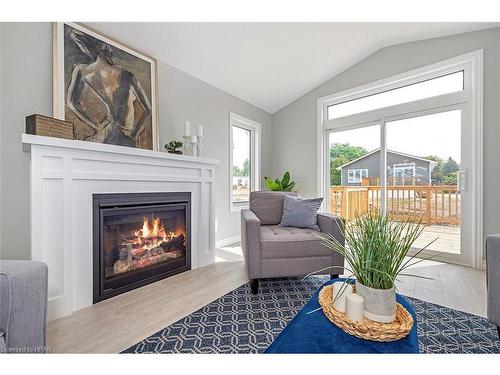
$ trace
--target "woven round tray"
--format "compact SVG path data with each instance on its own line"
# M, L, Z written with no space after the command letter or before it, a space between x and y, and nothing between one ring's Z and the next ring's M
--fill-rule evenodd
M327 285L321 289L318 297L319 303L324 313L331 322L349 334L360 338L373 341L386 342L395 341L403 338L407 336L413 327L413 319L411 315L401 304L397 303L396 320L391 323L380 323L364 318L364 322L355 322L347 319L346 314L335 310L333 306L333 285Z

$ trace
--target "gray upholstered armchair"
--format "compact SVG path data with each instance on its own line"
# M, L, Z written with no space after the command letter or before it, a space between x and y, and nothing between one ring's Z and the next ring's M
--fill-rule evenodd
M500 235L489 235L486 239L486 246L487 290L487 314L490 321L497 326L498 333L500 339Z
M35 352L46 352L46 319L48 270L46 264L34 261L0 260L0 352L16 353Z
M325 247L318 236L319 232L315 230L279 226L282 217L283 209L284 194L298 195L294 193L289 193L265 191L259 191L250 193L250 207L241 211L241 243L253 294L258 294L259 278L287 277L302 276L327 267L344 265L344 260L342 256ZM333 234L339 241L344 242L343 225L342 220L334 215L323 213L318 213L317 220L321 232ZM331 268L329 273L334 277L338 276L340 268Z

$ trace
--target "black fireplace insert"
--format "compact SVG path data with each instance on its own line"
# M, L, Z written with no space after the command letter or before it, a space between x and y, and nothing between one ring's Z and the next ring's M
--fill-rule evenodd
M94 194L93 201L93 298L94 303L190 269L191 265L190 233L191 193L138 193Z

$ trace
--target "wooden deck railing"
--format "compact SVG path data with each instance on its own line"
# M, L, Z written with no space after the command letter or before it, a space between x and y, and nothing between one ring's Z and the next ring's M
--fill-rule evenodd
M421 182L419 178L415 177L391 177L387 176L387 185L394 186L398 186L403 185L412 186L417 185ZM363 186L380 186L380 177L363 177L361 184Z
M410 186L387 186L387 212L396 220L404 220L411 219L429 225L435 224L442 225L459 225L461 208L460 193L456 186L441 185L443 186L414 185ZM380 209L380 186L330 186L330 211L350 221L357 215Z

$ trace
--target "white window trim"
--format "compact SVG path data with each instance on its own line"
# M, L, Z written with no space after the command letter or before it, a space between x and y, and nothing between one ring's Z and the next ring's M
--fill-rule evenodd
M366 171L366 175L368 176L368 169L364 169L364 168L362 169L348 169L347 174L348 179L348 183L361 183L363 178L363 171ZM351 181L351 179L348 172L353 171L354 175L354 177ZM360 173L360 179L358 180L355 175L358 170Z
M396 170L403 170L412 169L412 177L415 177L416 173L416 167L415 163L399 163L397 164L393 164L393 175L395 178L395 174Z
M354 128L363 124L380 124L380 119L389 120L395 120L407 113L415 112L431 113L440 107L447 107L466 103L470 106L468 111L472 124L472 145L473 165L470 174L470 188L473 193L472 212L474 216L472 232L472 241L474 248L471 261L471 266L479 269L485 267L483 248L483 193L482 189L483 181L483 49L475 51L407 72L317 99L317 196L328 196L330 173L326 152L328 148L328 130L334 130ZM460 70L464 70L464 91L452 93L369 111L327 121L327 109L329 105L335 104L382 92L455 72ZM385 120L381 125L381 140L385 140ZM380 159L381 165L385 165L387 155L383 152ZM323 203L323 210L329 211L329 203L327 198ZM385 200L383 189L380 199ZM385 144L381 144L381 149L386 150ZM387 178L383 174L381 182Z
M420 83L426 83L439 78L451 75L452 74L462 73L463 82L465 82L465 73L463 69L452 68L451 71L447 70L439 70L425 79L418 79L414 82L410 83L406 82L403 86L399 82L396 87L388 86L381 90L376 90L376 92L372 92L369 90L365 93L362 94L358 92L354 97L342 98L336 97L326 105L326 118L328 121L328 108L337 105L358 100L363 98L370 97L400 89L417 85ZM431 95L424 98L404 101L395 105L398 105L408 103L444 95L457 93L465 90L465 86L464 89L437 95ZM380 107L369 110L355 112L347 115L333 118L330 120L335 120L340 118L352 116L361 113L373 111L380 109L390 107L388 106L380 106Z
M229 200L230 212L238 212L245 208L249 207L248 202L237 203L233 202L233 188L232 184L233 178L232 172L233 164L233 125L250 131L250 160L251 168L250 191L260 190L261 153L261 124L253 120L247 118L235 113L231 112L229 114L229 132L230 136L229 141Z

